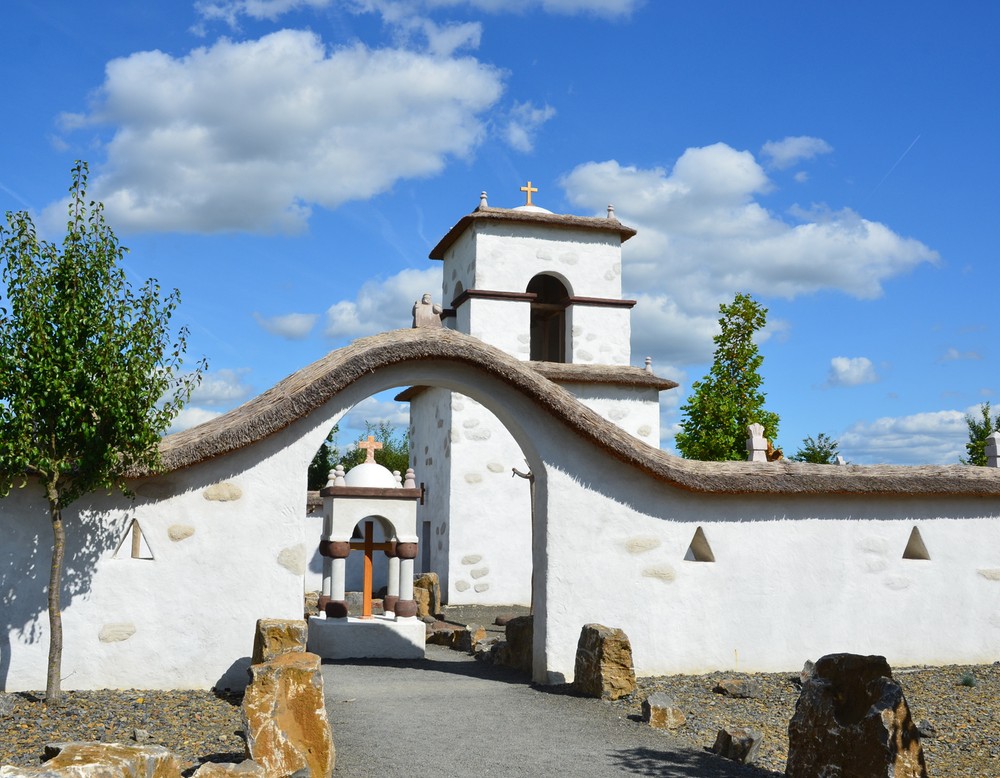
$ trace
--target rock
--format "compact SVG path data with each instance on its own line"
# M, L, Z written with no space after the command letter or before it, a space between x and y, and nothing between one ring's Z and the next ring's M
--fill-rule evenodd
M789 726L789 744L786 771L787 778L812 778L825 775L840 775L855 778L926 778L927 774L917 728L913 722L901 687L892 678L891 670L884 657L847 654L832 654L820 658L815 664L813 677L804 684Z
M498 636L492 636L478 641L473 644L471 652L474 657L478 660L484 661L487 663L493 663L494 655L493 657L494 648L498 643L502 642L502 638Z
M815 663L810 660L806 660L799 675L799 683L804 684L814 676Z
M597 624L587 624L582 628L577 647L573 688L585 696L614 700L632 693L636 687L630 641L622 630Z
M421 619L431 617L432 619L431 608L431 594L427 589L414 587L413 594L413 599L416 603L417 607L416 617Z
M436 621L430 625L426 637L426 643L436 645L452 646L453 642L453 637L458 627L455 625L440 621Z
M505 627L508 622L516 616L509 614L499 615L494 619L494 625L498 626Z
M147 730L143 729L135 728L133 734L133 740L139 743L147 742L152 739L151 735Z
M752 764L756 759L760 744L764 738L761 732L746 728L727 728L719 729L716 740L710 750L723 757L739 763ZM818 774L811 777L818 778Z
M506 639L502 650L498 650L498 658L501 664L531 675L533 668L533 617L529 615L517 617L510 620L505 626Z
M139 775L148 778L181 778L181 765L173 754L161 746L113 743L76 742L72 743L55 743L46 745L45 754L48 759L43 764L29 767L9 766L0 768L0 776L7 778L49 777L54 778L61 776L76 778L132 778Z
M686 718L683 712L677 707L673 698L661 692L655 692L642 702L642 714L643 720L649 723L651 727L659 729L677 729L685 724Z
M719 681L713 689L714 692L726 696L743 699L756 697L760 695L760 686L758 682L752 679L725 678Z
M238 764L230 763L219 763L207 762L203 764L192 774L192 778L265 778L266 773L263 767L248 759Z
M937 736L937 731L935 726L931 722L926 719L921 719L916 723L917 730L921 738L933 738Z
M259 619L256 624L251 664L258 664L269 661L282 654L289 652L302 652L306 651L307 635L307 621L301 620Z
M472 624L462 628L456 629L452 634L451 648L454 650L472 653L474 644L485 639L487 635L486 630L483 626Z
M335 753L332 732L325 707L323 678L320 672L320 658L313 653L285 653L268 662L250 665L251 682L246 690L242 707L243 729L246 735L247 753L270 776L289 776L296 774L313 778L329 778L334 769Z
M418 616L425 615L435 616L441 612L441 602L440 581L437 573L431 572L427 572L414 577L414 599L417 599L418 604ZM423 613L419 608L420 599L418 599L417 590L426 591L428 596L427 601L427 612Z

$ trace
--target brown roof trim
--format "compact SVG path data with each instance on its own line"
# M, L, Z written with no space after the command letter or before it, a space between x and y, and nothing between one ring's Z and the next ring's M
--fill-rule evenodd
M678 384L672 380L660 377L639 367L620 365L586 364L573 364L533 361L527 363L532 369L549 380L561 385L569 383L578 384L596 384L655 389L661 391L677 388Z
M585 230L618 234L623 243L636 234L636 230L623 224L616 219L597 217L585 217L487 207L481 208L461 218L430 252L429 257L433 259L442 260L445 253L467 228L475 222L494 223L514 223L540 225L559 228Z
M445 329L418 328L398 330L355 341L306 367L240 407L199 426L165 437L160 444L163 470L171 471L221 456L268 438L315 410L344 389L383 367L413 363L464 364L509 386L578 437L584 445L597 446L619 461L676 488L702 493L731 494L816 495L843 494L914 498L933 495L1000 498L1000 469L961 465L933 466L839 466L796 463L705 462L685 460L643 444L575 399L571 394L524 363L472 337ZM137 478L151 473L135 472Z
M537 298L537 293L476 289L468 289L460 293L452 302L452 308L448 309L453 316L455 309L471 299L481 299L533 303ZM632 309L638 301L625 299L572 296L554 304L564 307L575 305L594 307L611 307ZM443 310L442 317L447 316Z
M566 305L574 305L594 307L611 307L632 309L637 303L637 300L606 298L601 298L572 296L566 299Z
M368 487L335 486L333 487L324 487L320 492L321 497L336 497L341 498L345 497L387 499L394 500L421 500L423 496L423 490L419 488L390 488Z

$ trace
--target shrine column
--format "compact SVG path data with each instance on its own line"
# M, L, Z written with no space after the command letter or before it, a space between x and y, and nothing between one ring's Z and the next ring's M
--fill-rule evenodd
M399 593L399 598L395 605L395 614L397 618L406 618L415 617L417 613L417 605L413 597L413 581L414 561L417 555L418 543L402 543L396 542L396 555L399 560L399 573L398 577Z
M324 559L324 571L329 563L329 579L324 572L323 595L320 599L319 607L330 618L346 618L348 614L346 599L346 560L350 552L350 542L323 540L320 543L320 552ZM329 593L326 592L329 585Z
M400 585L399 587L400 565L400 560L397 555L396 546L396 540L390 542L390 547L384 552L388 559L387 588L387 592L383 602L384 613L387 615L396 613L396 605L399 599Z

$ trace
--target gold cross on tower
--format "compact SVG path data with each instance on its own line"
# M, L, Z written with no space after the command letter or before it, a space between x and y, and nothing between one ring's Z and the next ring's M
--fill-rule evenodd
M526 201L526 205L529 206L533 205L532 200L532 193L537 193L539 189L532 187L532 183L529 179L526 186L520 187L520 191L525 192L527 197Z
M366 450L366 463L374 463L375 461L374 452L383 448L383 443L375 441L374 437L369 435L366 442L360 442L357 444L357 448Z

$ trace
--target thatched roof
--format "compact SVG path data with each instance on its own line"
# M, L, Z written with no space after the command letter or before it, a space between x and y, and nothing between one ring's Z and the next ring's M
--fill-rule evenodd
M363 339L333 352L287 378L268 391L224 415L199 426L164 438L160 448L166 470L183 468L240 449L276 433L317 408L357 380L384 367L431 360L472 366L508 385L513 391L522 393L584 441L602 448L615 458L678 488L698 492L725 494L815 494L1000 496L1000 469L958 465L944 466L831 466L787 462L761 463L737 462L714 463L685 460L647 446L578 402L569 392L542 376L535 368L472 337L445 329L410 329L389 332Z
M481 207L460 219L428 254L431 259L444 259L444 254L468 227L475 223L505 223L534 224L563 229L570 229L610 233L617 233L622 243L636 234L636 230L623 224L614 218L592 217L585 217L512 209Z

